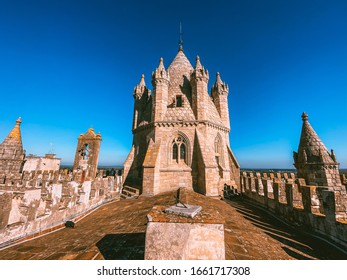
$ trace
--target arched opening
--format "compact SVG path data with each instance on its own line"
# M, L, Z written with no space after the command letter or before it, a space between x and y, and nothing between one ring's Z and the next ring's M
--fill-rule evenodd
M88 159L89 153L89 144L85 143L79 151L80 155L82 158L84 160Z
M179 136L175 137L172 143L172 161L176 163L183 163L187 164L187 144L185 140L182 136Z

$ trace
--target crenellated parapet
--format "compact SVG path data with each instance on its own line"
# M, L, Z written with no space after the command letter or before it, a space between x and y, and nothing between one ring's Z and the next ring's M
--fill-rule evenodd
M23 180L16 185L9 184L10 179L6 180L5 184L0 184L0 247L5 246L14 241L29 235L38 234L59 225L63 225L68 220L73 220L102 204L119 198L123 182L122 175L115 174L114 176L103 176L103 172L99 172L97 177L93 180L86 180L82 182L79 180L74 180L74 173L63 170L58 171L60 172L39 171L23 173Z
M50 184L54 183L55 184L64 182L68 182L74 180L74 175L72 172L68 172L68 170L46 170L44 171L40 170L35 171L25 171L21 173L21 177L16 176L16 175L11 173L1 176L0 177L0 191L13 191L20 190L35 189L45 187Z
M270 173L250 172L241 172L241 186L242 196L265 208L280 218L300 226L317 234L328 237L347 248L346 235L347 237L347 196L345 186L341 186L341 190L334 190L328 187L325 187L306 184L305 178L296 178L294 173Z

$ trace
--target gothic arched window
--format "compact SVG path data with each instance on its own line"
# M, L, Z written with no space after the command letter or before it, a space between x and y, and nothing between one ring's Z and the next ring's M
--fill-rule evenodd
M177 163L187 163L187 149L185 140L182 136L178 136L176 137L175 137L172 143L172 160Z

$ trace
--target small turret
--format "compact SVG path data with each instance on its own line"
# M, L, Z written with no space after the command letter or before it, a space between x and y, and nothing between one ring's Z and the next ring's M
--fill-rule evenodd
M198 55L196 58L196 64L194 70L192 74L192 78L196 80L204 81L206 84L207 85L209 79L209 75L208 70L205 70L200 61L200 57Z
M207 70L205 70L200 61L199 55L196 58L196 64L194 69L191 75L190 81L192 90L192 107L196 120L207 120L206 114L206 110L208 102L209 97L207 87L208 86L209 74Z
M15 174L15 176L19 175L22 171L24 163L25 154L25 150L23 150L22 140L20 127L21 123L21 118L18 118L15 125L8 135L0 145L0 174L11 174L9 173Z
M215 84L212 86L211 93L213 100L213 101L222 120L225 126L229 129L230 129L230 124L228 106L228 97L229 89L228 85L221 80L219 72L218 73L217 71Z
M157 121L162 121L164 116L166 112L168 100L168 89L170 80L168 71L166 71L164 65L163 60L164 59L160 58L159 66L157 68L152 74L152 82L154 94L154 103L152 116L152 120L156 122Z
M142 74L141 77L140 82L139 84L135 86L134 91L134 98L136 99L140 99L142 96L147 90L146 84L145 81L144 74Z
M16 121L16 123L12 130L11 131L8 135L3 142L4 143L11 143L12 145L14 144L22 146L22 141L20 128L21 122L22 122L20 116Z
M305 178L307 184L315 184L319 186L324 186L333 187L337 189L341 187L341 183L339 173L339 164L336 160L336 157L333 151L329 152L308 121L308 115L304 112L301 117L303 122L299 145L297 154L294 151L294 165L297 169L298 177Z
M137 128L141 122L145 121L149 122L150 116L145 116L144 112L146 109L147 104L150 102L150 98L151 92L146 86L144 74L142 74L141 77L140 82L139 84L135 86L133 95L134 97L134 104L133 125L133 130Z

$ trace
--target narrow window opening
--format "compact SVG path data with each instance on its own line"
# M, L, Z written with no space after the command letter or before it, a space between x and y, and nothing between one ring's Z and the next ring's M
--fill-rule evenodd
M173 155L172 153L173 157L172 155L173 160L177 161L178 159L178 147L176 143L173 145Z
M182 107L182 96L176 96L176 107Z
M186 149L185 144L182 143L180 146L180 159L184 161L185 163L186 161Z

